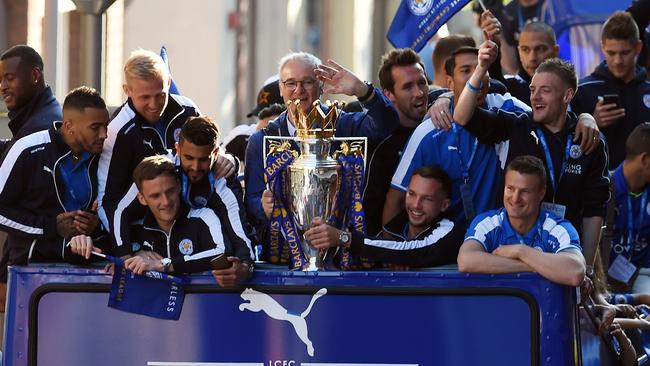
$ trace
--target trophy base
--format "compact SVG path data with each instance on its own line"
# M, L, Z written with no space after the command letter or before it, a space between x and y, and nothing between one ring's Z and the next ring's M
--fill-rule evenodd
M318 257L314 256L310 258L309 257L309 262L304 268L303 266L303 271L308 272L313 272L318 271L324 269L317 266L317 258Z

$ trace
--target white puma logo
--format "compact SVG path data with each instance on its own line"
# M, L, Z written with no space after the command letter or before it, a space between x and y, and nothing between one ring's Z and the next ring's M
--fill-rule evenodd
M148 141L143 139L143 144L147 145L152 149L153 149L152 140L150 140Z
M253 312L258 312L262 310L269 316L274 319L287 321L291 323L301 341L306 344L308 356L314 356L314 348L312 343L308 337L308 330L305 318L310 312L313 305L317 299L327 293L327 288L322 288L315 293L306 309L299 315L291 314L281 305L269 295L246 287L240 296L245 300L250 302L245 302L239 305L239 311L249 310Z

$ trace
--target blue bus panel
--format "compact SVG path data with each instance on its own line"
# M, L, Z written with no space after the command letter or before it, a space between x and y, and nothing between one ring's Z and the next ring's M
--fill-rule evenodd
M577 331L574 289L556 285L534 274L491 275L469 275L443 269L423 272L344 272L296 273L274 268L259 269L251 281L236 289L220 289L209 274L194 275L185 287L186 296L179 321L163 320L124 312L107 307L111 277L97 269L52 266L11 268L5 332L4 365L256 365L279 366L320 365L578 365Z

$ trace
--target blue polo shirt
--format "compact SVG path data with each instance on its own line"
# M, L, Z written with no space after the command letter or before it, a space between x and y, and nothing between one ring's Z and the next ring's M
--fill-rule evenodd
M85 209L89 206L92 190L90 177L88 169L92 154L88 152L83 152L79 159L75 158L72 153L68 154L60 161L59 166L61 175L65 184L64 190L63 202L66 212Z
M473 239L479 242L489 254L501 245L516 244L524 244L546 253L558 253L562 251L572 249L581 251L578 234L576 230L568 220L558 218L549 212L541 210L536 223L532 229L524 235L517 233L512 227L508 219L505 207L477 215L471 224L465 236L465 240Z
M485 145L478 143L477 139L461 126L454 123L453 128L447 131L434 128L430 120L425 120L414 131L409 140L391 182L392 187L401 191L406 191L412 175L418 167L438 165L447 172L452 180L451 202L446 214L455 222L463 225L468 221L465 217L461 196L460 187L464 181L463 173L466 169L470 176L468 182L472 195L475 212L479 213L498 207L498 191L501 186L502 174L502 167L499 163L498 154L503 144L493 145ZM531 108L508 94L489 94L486 98L487 107L518 113L528 112Z
M627 183L623 174L623 163L617 167L612 176L615 186L615 200L617 213L615 217L611 251L610 256L610 265L617 255L623 255L629 260L637 266L650 267L650 255L648 245L650 241L650 185L646 185L645 190L639 195L631 195Z

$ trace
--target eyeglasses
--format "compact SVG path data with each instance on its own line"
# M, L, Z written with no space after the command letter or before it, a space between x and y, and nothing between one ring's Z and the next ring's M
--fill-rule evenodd
M292 79L284 81L282 81L283 84L288 91L293 91L297 88L299 84L307 91L309 91L313 89L317 82L318 81L312 78L308 78L301 81L292 80Z

